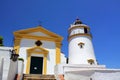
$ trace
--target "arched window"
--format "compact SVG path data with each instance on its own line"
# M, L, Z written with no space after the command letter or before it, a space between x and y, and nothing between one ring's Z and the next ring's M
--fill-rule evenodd
M91 65L95 64L94 63L94 60L92 59L88 59L88 63Z
M81 43L78 43L78 47L79 45L81 49L82 48L84 47L84 43L83 42L79 42Z

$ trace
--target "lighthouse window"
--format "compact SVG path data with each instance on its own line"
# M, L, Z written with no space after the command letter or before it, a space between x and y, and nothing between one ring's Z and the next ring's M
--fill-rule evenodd
M91 65L95 64L94 63L94 60L92 59L88 59L88 63Z
M84 28L84 32L87 33L88 33L88 32L87 28Z
M80 48L83 48L83 45L80 45Z
M77 45L81 47L79 48L83 48L84 44L84 43L81 42Z

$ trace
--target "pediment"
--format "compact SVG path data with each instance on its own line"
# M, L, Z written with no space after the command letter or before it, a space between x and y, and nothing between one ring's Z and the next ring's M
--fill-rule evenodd
M62 36L60 36L44 28L40 26L36 26L38 27L25 29L23 30L15 31L14 34L16 36L28 36L31 37L29 36L40 37L46 37L53 38L57 38L62 40L63 39Z
M41 32L32 32L27 35L37 36L41 36L50 37L50 35L45 34Z
M44 53L48 53L48 50L45 49L41 47L34 47L26 50L29 52L38 52L41 53L39 52Z

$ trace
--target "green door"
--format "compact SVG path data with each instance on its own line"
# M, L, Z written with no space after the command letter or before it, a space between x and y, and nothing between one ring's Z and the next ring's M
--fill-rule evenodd
M43 57L38 57L32 56L31 59L30 72L30 74L42 74L43 66Z

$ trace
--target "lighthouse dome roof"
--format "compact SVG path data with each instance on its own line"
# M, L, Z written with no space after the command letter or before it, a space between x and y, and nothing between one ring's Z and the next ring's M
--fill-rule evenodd
M83 22L79 19L77 18L73 24L71 24L69 29L76 27L85 27L89 28L90 27L85 24L83 24Z

